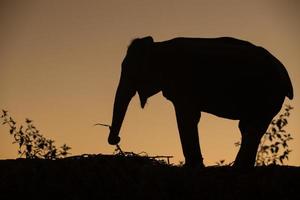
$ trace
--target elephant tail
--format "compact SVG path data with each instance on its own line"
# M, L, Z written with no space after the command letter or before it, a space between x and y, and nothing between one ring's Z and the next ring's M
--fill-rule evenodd
M294 95L293 91L293 87L289 76L287 71L283 66L283 69L285 73L285 81L287 85L286 84L287 89L287 93L286 96L291 100L293 99Z
M277 61L277 68L279 69L277 69L279 73L281 82L282 82L284 89L286 93L286 97L287 97L291 100L292 100L294 96L292 82L291 84L291 80L287 71L285 67L279 60L275 58Z
M266 50L269 55L270 60L271 60L274 66L275 63L276 72L279 77L279 81L281 82L282 87L285 92L286 97L287 97L291 100L292 100L294 96L292 83L288 73L284 65L274 56L269 52Z

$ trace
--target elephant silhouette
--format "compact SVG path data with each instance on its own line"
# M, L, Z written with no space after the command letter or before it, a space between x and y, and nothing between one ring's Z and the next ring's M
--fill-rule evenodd
M122 64L121 76L115 97L112 122L108 140L109 144L114 145L120 142L119 132L130 100L137 92L143 109L148 98L161 91L164 97L171 101L174 105L179 133L183 152L185 159L185 165L204 167L202 154L200 149L197 125L200 119L201 112L206 112L221 117L239 121L239 128L242 136L240 148L234 163L236 167L245 168L254 167L257 150L261 138L266 131L273 117L279 112L286 97L293 100L293 88L288 73L282 63L264 48L245 41L229 37L211 38L186 38L182 37L160 42L154 42L152 36L134 39L129 46Z

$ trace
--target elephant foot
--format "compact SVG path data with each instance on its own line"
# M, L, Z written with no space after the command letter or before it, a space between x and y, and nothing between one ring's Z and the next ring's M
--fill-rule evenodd
M233 167L239 169L250 169L254 168L255 164L255 158L254 160L251 158L243 156L238 155L235 161L234 162Z
M253 167L255 166L251 164L237 163L238 164L234 163L233 166L234 168L239 169L245 169L246 170L255 168Z

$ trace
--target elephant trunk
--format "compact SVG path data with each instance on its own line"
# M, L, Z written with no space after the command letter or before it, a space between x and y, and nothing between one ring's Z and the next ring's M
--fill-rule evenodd
M126 82L128 81L121 80L117 89L117 91L115 97L112 122L110 129L110 133L108 139L109 144L114 145L118 144L120 141L119 133L122 125L123 120L125 116L129 103L134 95L136 91L130 87L132 86Z

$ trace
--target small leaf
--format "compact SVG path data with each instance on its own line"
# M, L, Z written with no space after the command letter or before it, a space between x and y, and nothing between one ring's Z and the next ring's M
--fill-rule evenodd
M269 135L269 139L272 143L273 138L272 135Z
M282 145L284 149L285 148L289 146L287 144L286 141L283 141Z
M7 111L3 109L2 110L4 118L6 116L7 116L8 111Z
M276 147L280 144L282 143L279 142L275 142L275 144L274 144Z
M15 131L15 127L11 128L9 132L10 132L11 136L14 132Z
M279 119L278 120L276 123L277 126L280 130L282 126L282 121L283 120Z

